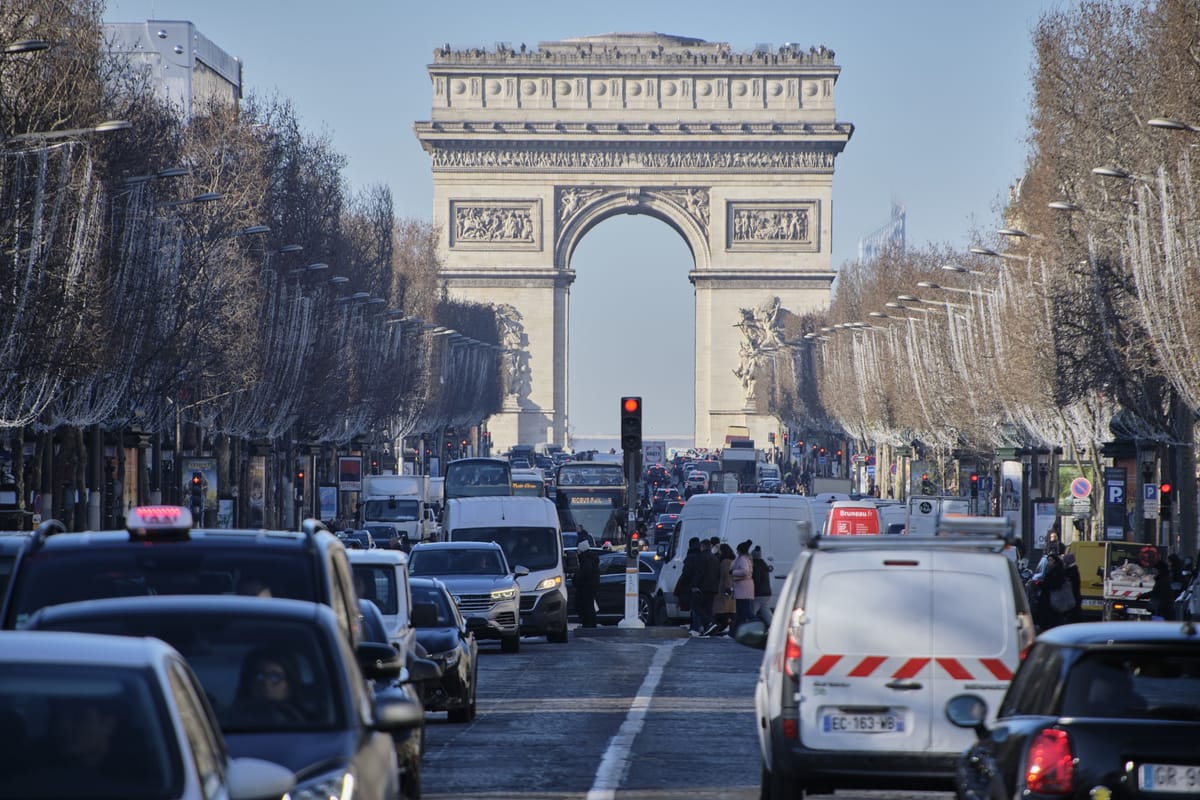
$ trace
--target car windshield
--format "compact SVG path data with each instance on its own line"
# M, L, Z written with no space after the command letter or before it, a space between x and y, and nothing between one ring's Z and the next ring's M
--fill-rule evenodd
M1200 653L1193 649L1173 651L1157 648L1084 654L1070 669L1062 694L1060 716L1133 718L1138 719L1171 719L1200 721Z
M514 566L521 565L532 571L551 569L558 565L561 540L559 532L552 528L516 527L510 528L487 527L479 528L455 529L452 537L459 541L470 541L495 542L501 546L510 564Z
M471 548L458 549L444 548L422 550L417 548L410 554L409 569L411 575L483 575L498 576L508 574L501 553L493 549Z
M183 796L183 764L169 718L155 689L150 670L83 665L10 664L0 665L0 775L0 798L126 798L133 800Z
M166 615L142 613L119 616L109 613L102 617L67 618L43 628L82 632L159 638L173 646L184 656L199 679L224 733L261 732L304 730L335 730L344 727L345 714L340 694L332 690L342 678L330 668L330 655L317 630L309 622L297 623L273 617L232 617L215 614Z
M414 499L390 498L386 499L372 499L363 503L362 514L362 519L380 522L405 522L418 520L418 501Z
M311 557L298 548L243 549L239 548L211 549L186 542L147 545L123 543L116 547L82 547L65 550L42 549L27 556L17 577L9 607L15 610L15 625L22 628L32 614L45 606L109 597L155 595L245 594L324 602L318 595Z

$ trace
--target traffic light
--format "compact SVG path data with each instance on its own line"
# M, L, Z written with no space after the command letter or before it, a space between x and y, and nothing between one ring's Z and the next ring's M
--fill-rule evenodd
M789 442L789 434L785 432L783 435L783 443L786 447L787 446Z
M972 498L977 498L979 494L979 474L972 472L969 477L970 487L970 494Z
M1159 497L1160 507L1159 516L1161 520L1168 521L1172 520L1172 502L1173 498L1172 493L1173 487L1171 483L1167 482L1163 482L1159 488Z
M627 544L627 558L637 558L640 551L640 544L639 533L635 530L630 535Z
M642 445L642 397L621 397L621 443L623 451L632 452L640 452Z
M932 488L928 473L921 473L922 494L929 495L932 493Z
M841 459L843 455L843 450L839 448L836 452L837 459Z
M193 514L198 518L203 509L204 497L204 480L202 474L198 471L194 471L189 483L189 508Z
M371 475L380 475L380 461L376 458L372 458L371 463Z
M305 471L302 469L297 469L296 474L296 480L298 484L303 484L305 477Z

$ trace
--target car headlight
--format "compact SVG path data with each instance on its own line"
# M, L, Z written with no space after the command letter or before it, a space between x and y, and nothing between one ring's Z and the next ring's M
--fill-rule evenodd
M558 586L562 583L562 577L557 575L553 577L544 579L535 586L535 591L542 591L552 589Z
M294 800L350 800L354 797L355 779L352 771L348 769L343 769L332 772L328 772L298 784L287 796Z
M493 590L490 595L492 600L505 600L514 598L516 594L516 589L510 587L509 589Z
M456 649L437 653L431 655L432 658L441 662L445 668L450 668L457 665L460 655L460 651Z

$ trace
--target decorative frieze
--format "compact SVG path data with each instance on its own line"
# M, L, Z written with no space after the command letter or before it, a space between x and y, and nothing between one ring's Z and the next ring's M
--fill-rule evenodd
M815 201L772 202L731 202L727 204L727 250L751 249L782 249L801 252L815 252L819 244L819 204Z
M539 200L452 200L450 206L450 217L453 227L450 240L451 248L474 247L489 249L494 248L541 249L541 204Z
M824 148L786 149L689 147L683 144L659 151L646 148L591 147L574 143L570 148L546 147L461 147L440 143L431 150L434 171L483 169L492 170L605 171L612 170L679 171L702 172L710 171L767 172L792 171L833 171L835 153Z

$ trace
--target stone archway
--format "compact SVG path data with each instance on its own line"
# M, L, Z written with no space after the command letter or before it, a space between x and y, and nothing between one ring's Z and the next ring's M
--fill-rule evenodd
M538 49L436 50L430 68L434 100L431 121L415 123L416 134L433 161L435 222L440 231L441 280L453 296L496 304L501 310L510 359L505 410L488 423L495 445L565 441L568 421L567 350L571 253L588 230L615 213L651 214L674 228L691 248L696 302L696 445L721 446L728 425L745 425L761 443L779 426L757 397L756 378L769 351L781 344L775 316L781 307L798 314L827 305L831 283L831 203L834 162L853 132L852 124L836 122L833 89L840 70L825 47L733 53L727 44L659 34L614 34L539 44Z

